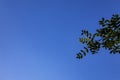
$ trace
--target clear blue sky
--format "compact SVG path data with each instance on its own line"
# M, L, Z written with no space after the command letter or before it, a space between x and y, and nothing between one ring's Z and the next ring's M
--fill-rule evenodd
M99 54L93 55L88 55L81 60L76 59L76 54L81 48L82 50L82 45L79 44L78 39L80 37L80 33L81 29L87 29L94 33L96 28L99 28L98 21L103 17L109 18L112 14L116 13L120 14L120 0L0 0L0 80L120 80L120 55L110 55L107 51L101 50Z

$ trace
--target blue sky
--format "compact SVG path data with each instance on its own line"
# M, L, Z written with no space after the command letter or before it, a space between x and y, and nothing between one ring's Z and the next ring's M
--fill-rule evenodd
M106 51L102 50L97 54L93 55L89 54L81 60L76 59L76 54L81 48L82 50L83 45L79 44L78 39L80 37L80 33L81 29L87 29L92 32L94 32L96 28L99 28L98 21L102 18L100 17L110 18L112 14L116 13L120 14L120 9L119 0L0 0L0 80L119 80L120 78L119 73L120 75L120 55L116 54L117 55L111 55Z

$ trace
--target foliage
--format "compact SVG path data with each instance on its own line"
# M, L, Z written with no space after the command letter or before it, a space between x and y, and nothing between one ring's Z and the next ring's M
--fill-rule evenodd
M112 15L112 16L109 20L104 18L103 18L99 21L100 29L96 29L96 32L92 34L93 33L91 33L86 30L82 30L81 35L82 36L84 37L80 38L79 37L79 42L85 45L84 49L83 50L79 50L81 51L77 54L77 58L80 59L84 57L82 56L86 56L86 54L90 52L90 53L94 54L99 52L98 51L101 49L99 48L103 48L107 50L112 54L120 53L120 18L118 14L114 14L116 15Z

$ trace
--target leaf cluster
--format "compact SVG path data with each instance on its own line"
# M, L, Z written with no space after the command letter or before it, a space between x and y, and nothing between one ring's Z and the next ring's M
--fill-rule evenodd
M100 28L95 30L97 31L94 33L93 34L86 30L82 30L81 32L81 36L83 37L79 38L79 41L80 43L85 45L82 51L81 49L80 51L77 55L78 60L79 59L84 58L82 57L87 55L86 54L90 52L90 53L94 54L99 52L98 51L101 49L99 48L105 48L103 49L109 50L109 51L112 55L112 53L116 54L114 53L120 53L120 18L118 14L114 14L116 15L111 15L113 16L109 19L102 18L99 22Z

